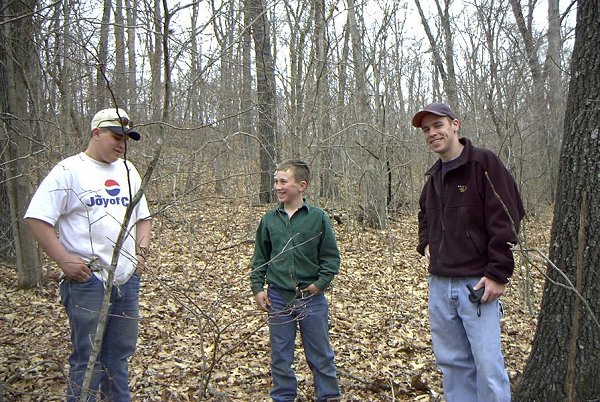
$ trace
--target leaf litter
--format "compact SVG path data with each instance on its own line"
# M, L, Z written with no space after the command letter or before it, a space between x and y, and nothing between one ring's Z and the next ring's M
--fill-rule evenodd
M265 209L257 208L249 212L247 207L209 201L200 208L167 209L154 219L152 251L142 285L140 333L137 350L130 363L130 384L134 401L267 401L270 385L268 328L265 315L255 308L248 278L253 247L253 230ZM434 362L427 316L427 263L416 251L417 225L415 214L396 217L385 230L371 230L347 219L334 225L342 259L341 270L328 294L330 305L330 333L344 401L442 401L441 375ZM17 290L15 267L0 263L0 394L8 401L62 401L67 378L70 343L67 317L61 305L56 277L58 268L53 263L46 263L47 283L29 291ZM523 369L530 350L543 283L543 276L533 268L531 273L517 255L517 267L503 299L505 311L502 326L503 346L508 372L513 386ZM298 377L299 401L314 401L312 376L304 358L300 341L297 337L295 367ZM549 218L537 216L527 224L528 247L545 249L549 241ZM526 306L524 289L529 289L531 302Z

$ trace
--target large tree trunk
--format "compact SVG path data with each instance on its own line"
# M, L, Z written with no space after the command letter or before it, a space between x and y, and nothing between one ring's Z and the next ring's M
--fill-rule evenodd
M600 238L600 155L598 123L600 119L598 100L600 89L600 7L598 0L580 0L578 4L576 34L572 62L571 80L564 123L564 135L560 159L556 206L551 239L550 259L565 273L581 295L581 300L573 290L547 282L545 288L537 330L530 357L515 395L515 401L584 401L597 400L600 396L600 377L597 372L600 365L600 328L597 323L600 310L600 248L598 244ZM564 284L565 282L555 268L549 268L548 275L551 280Z
M29 161L31 128L25 122L32 118L28 102L28 77L32 64L34 30L31 11L36 9L36 0L13 2L6 6L0 1L1 18L3 23L5 15L25 17L12 19L9 23L0 26L0 105L3 123L0 137L4 148L2 165L6 166L5 173L7 177L6 186L9 202L10 222L14 235L19 288L31 288L40 283L43 278L39 255L36 244L31 234L25 227L22 217L30 195L29 181L30 165Z
M267 14L262 0L250 0L248 9L252 23L252 31L255 47L257 90L258 101L257 105L258 113L258 131L260 142L260 158L261 184L259 192L260 203L267 203L272 201L272 176L277 160L277 154L275 142L276 125L275 120L275 95L274 62L272 55Z

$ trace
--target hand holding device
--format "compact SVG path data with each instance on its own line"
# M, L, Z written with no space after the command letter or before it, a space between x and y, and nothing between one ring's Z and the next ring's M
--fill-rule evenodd
M472 303L481 303L481 299L485 291L485 286L484 286L479 289L475 290L471 284L467 284L466 286L469 291L469 301Z

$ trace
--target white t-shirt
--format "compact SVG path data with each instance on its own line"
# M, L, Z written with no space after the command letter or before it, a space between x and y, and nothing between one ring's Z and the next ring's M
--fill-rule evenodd
M60 161L42 182L35 193L24 218L35 218L53 225L58 224L60 241L68 251L88 262L97 257L97 267L110 267L113 252L121 227L127 207L141 185L141 177L131 162L120 159L110 164L99 162L89 157L83 152ZM121 249L113 281L117 285L125 283L135 270L135 224L140 220L148 219L150 215L145 195L134 209L128 224L128 233ZM94 274L105 283L109 275L105 268Z

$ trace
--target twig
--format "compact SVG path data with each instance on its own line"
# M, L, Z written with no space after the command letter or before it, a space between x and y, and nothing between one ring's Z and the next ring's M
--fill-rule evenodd
M520 248L518 249L511 245L511 250L516 251L520 251L525 259L529 262L551 283L562 287L573 292L584 305L592 320L600 331L600 323L586 299L584 298L565 273L560 269L546 256L541 251L537 250L538 252L551 268L552 268L563 278L567 285L562 284L552 279L534 264L532 262L527 253L526 249ZM503 207L509 218L512 226L513 233L517 235L517 241L520 246L522 243L520 237L517 233L515 224L505 204L497 192L486 171L485 175L491 187L493 192Z

